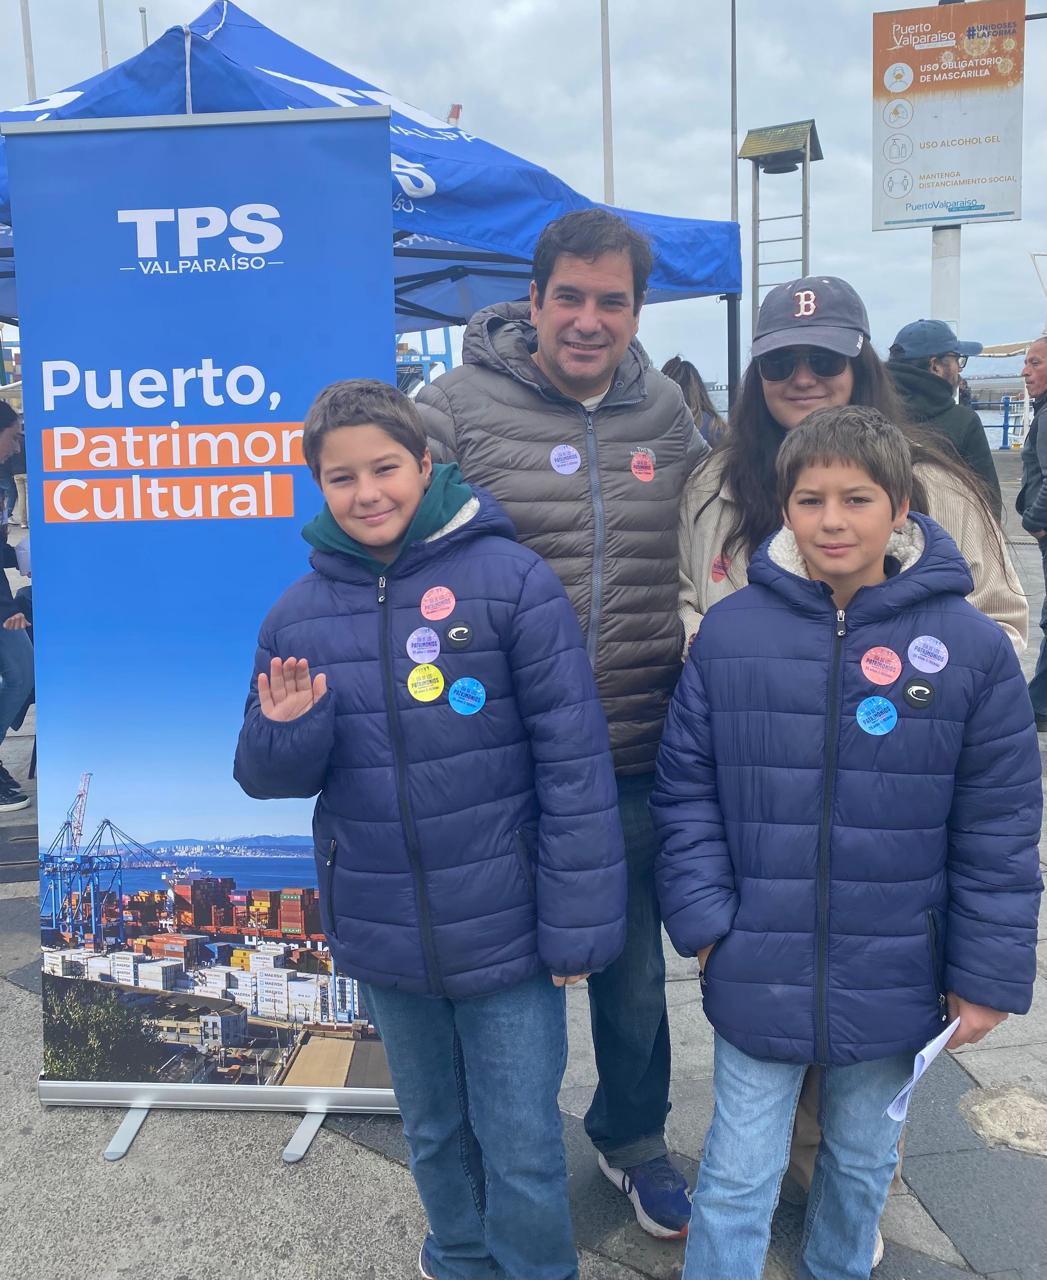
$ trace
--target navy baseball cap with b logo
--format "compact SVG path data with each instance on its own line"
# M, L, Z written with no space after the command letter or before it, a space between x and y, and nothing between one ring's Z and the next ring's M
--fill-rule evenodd
M751 348L752 357L793 346L819 347L854 358L870 338L869 320L864 304L853 288L841 278L808 276L778 286L769 292L761 305Z

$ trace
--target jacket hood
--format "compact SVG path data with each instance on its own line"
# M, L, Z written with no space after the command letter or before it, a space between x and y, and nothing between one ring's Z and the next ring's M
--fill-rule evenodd
M900 571L875 586L860 588L848 606L847 615L856 625L876 622L945 594L966 597L974 589L971 572L950 535L924 514L912 513L901 533L892 535L886 554L898 563ZM824 614L833 607L829 585L809 578L792 533L783 528L762 543L749 566L749 582L771 588L795 609L804 614Z
M924 420L933 419L956 407L952 388L945 380L930 372L913 365L889 360L887 368L898 389L915 415Z
M497 304L477 312L468 324L463 341L463 363L480 366L508 376L529 386L544 397L559 400L569 399L550 383L535 363L532 356L537 347L536 328L530 323L530 302L524 301ZM645 374L652 364L642 345L634 338L630 343L613 379L607 402L630 402L646 397Z
M490 493L474 486L473 495L446 524L423 541L414 543L405 550L389 568L391 576L404 576L417 570L433 559L445 555L450 548L460 548L466 541L485 536L496 536L516 541L516 530L506 513ZM346 582L374 582L375 575L363 561L335 552L319 550L311 552L310 563L317 572L327 577Z

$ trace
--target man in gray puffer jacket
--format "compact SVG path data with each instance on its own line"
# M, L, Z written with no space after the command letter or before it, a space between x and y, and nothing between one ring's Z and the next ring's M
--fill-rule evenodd
M529 303L502 304L477 312L466 331L462 364L422 390L417 399L437 459L458 461L467 480L491 491L513 520L521 541L542 555L559 576L579 617L610 730L629 865L629 903L626 950L615 964L590 979L589 993L599 1084L585 1121L603 1171L631 1200L641 1227L665 1239L685 1235L690 1212L685 1179L668 1161L664 1135L671 1067L660 924L652 874L656 843L647 807L663 722L681 667L682 630L677 614L677 519L684 483L708 451L676 384L653 369L635 334L652 261L648 243L617 216L594 208L569 214L546 226L536 246Z

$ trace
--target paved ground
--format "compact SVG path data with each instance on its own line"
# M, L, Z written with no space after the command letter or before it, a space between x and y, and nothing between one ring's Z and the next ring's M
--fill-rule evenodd
M297 1121L282 1114L154 1112L125 1160L107 1165L100 1156L121 1117L115 1110L41 1108L35 1094L40 1038L34 870L32 882L0 884L0 1112L5 1117L0 1152L0 1202L5 1210L0 1238L0 1275L6 1280L154 1280L248 1279L301 1280L338 1275L354 1280L406 1280L417 1275L415 1259L425 1224L404 1162L406 1154L399 1122L392 1118L333 1117L302 1164L285 1168L278 1158ZM1040 988L1031 1014L1005 1024L980 1046L943 1056L916 1092L908 1132L904 1193L891 1198L884 1224L887 1247L877 1280L1047 1280L1047 914L1039 932ZM574 1213L585 1280L665 1280L678 1274L682 1247L652 1241L637 1228L622 1197L599 1175L580 1123L595 1079L584 990L569 990L571 1054L562 1097ZM703 1017L694 967L667 949L675 1066L669 1142L693 1175L711 1110L711 1035ZM784 1204L778 1214L766 1277L779 1280L794 1270L801 1211ZM1037 620L1043 593L1038 550L1010 518L1014 553ZM997 454L1008 508L1016 486L1018 458ZM0 850L14 847L28 810L0 829ZM21 780L20 758L5 744L3 760ZM28 735L19 745L27 765L32 743Z

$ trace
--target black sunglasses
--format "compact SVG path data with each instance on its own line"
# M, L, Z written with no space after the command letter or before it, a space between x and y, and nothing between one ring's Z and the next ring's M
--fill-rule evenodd
M791 349L785 349L757 357L757 367L761 377L766 381L773 382L787 381L793 375L800 363L804 363L813 375L820 378L830 378L842 375L849 363L849 357L821 348L804 352Z

